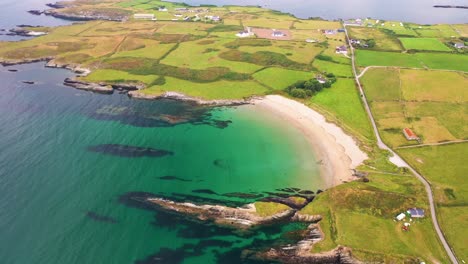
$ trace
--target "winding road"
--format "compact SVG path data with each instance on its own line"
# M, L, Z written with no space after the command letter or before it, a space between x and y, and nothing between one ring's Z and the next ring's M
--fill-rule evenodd
M444 248L452 263L458 264L459 263L454 253L448 243L441 229L437 219L435 205L433 197L433 193L429 182L389 147L383 142L378 131L375 120L369 106L363 89L359 79L364 73L367 69L367 68L359 75L357 74L355 61L354 48L350 45L353 73L356 82L358 86L362 101L363 101L366 111L371 121L375 136L376 136L378 147L381 149L386 150L393 154L391 158L390 156L390 161L397 166L401 167L405 167L409 169L424 186L427 193L430 206L431 217L433 224L438 236L444 247ZM345 26L345 31L347 42L351 43L346 27Z

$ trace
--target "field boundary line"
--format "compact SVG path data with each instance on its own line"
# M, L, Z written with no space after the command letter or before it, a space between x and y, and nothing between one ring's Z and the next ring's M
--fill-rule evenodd
M439 146L444 145L457 144L464 143L468 142L468 140L455 140L453 141L442 142L436 143L430 143L414 145L406 146L395 147L395 149L401 149L414 148L430 146Z

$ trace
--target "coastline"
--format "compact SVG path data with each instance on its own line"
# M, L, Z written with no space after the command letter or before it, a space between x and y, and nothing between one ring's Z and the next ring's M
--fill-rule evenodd
M327 122L324 116L303 104L299 102L277 95L269 95L262 98L253 100L252 103L258 107L266 109L272 113L277 115L286 122L300 130L304 135L315 153L317 158L321 163L319 168L321 177L329 188L340 184L344 182L355 180L351 170L357 167L368 157L358 146L354 139L345 133L341 128L334 124Z

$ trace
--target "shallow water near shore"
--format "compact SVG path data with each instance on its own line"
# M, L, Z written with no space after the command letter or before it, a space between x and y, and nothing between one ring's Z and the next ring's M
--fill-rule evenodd
M157 101L131 100L125 94L101 95L62 86L62 80L72 74L65 70L44 68L42 63L0 67L1 92L0 101L0 200L0 257L3 263L132 263L138 261L142 263L218 263L239 263L240 249L267 245L287 230L302 227L294 224L263 229L248 235L237 235L230 230L189 222L182 218L128 205L125 199L131 196L130 192L146 192L178 199L215 202L235 205L250 202L286 186L315 191L325 187L319 175L313 152L299 131L282 123L278 117L250 106L208 108L169 100ZM24 84L25 79L36 84ZM18 69L14 73L7 69ZM153 259L166 259L158 262Z

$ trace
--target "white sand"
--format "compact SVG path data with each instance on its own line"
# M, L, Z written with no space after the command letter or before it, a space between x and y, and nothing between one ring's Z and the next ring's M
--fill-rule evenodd
M341 128L334 124L326 122L325 117L301 103L278 95L269 95L263 98L252 100L256 106L264 108L276 114L303 132L307 139L310 143L317 158L321 163L320 171L327 187L335 186L345 181L349 181L354 179L351 169L355 168L368 158L368 157L358 146L353 138L345 133Z

